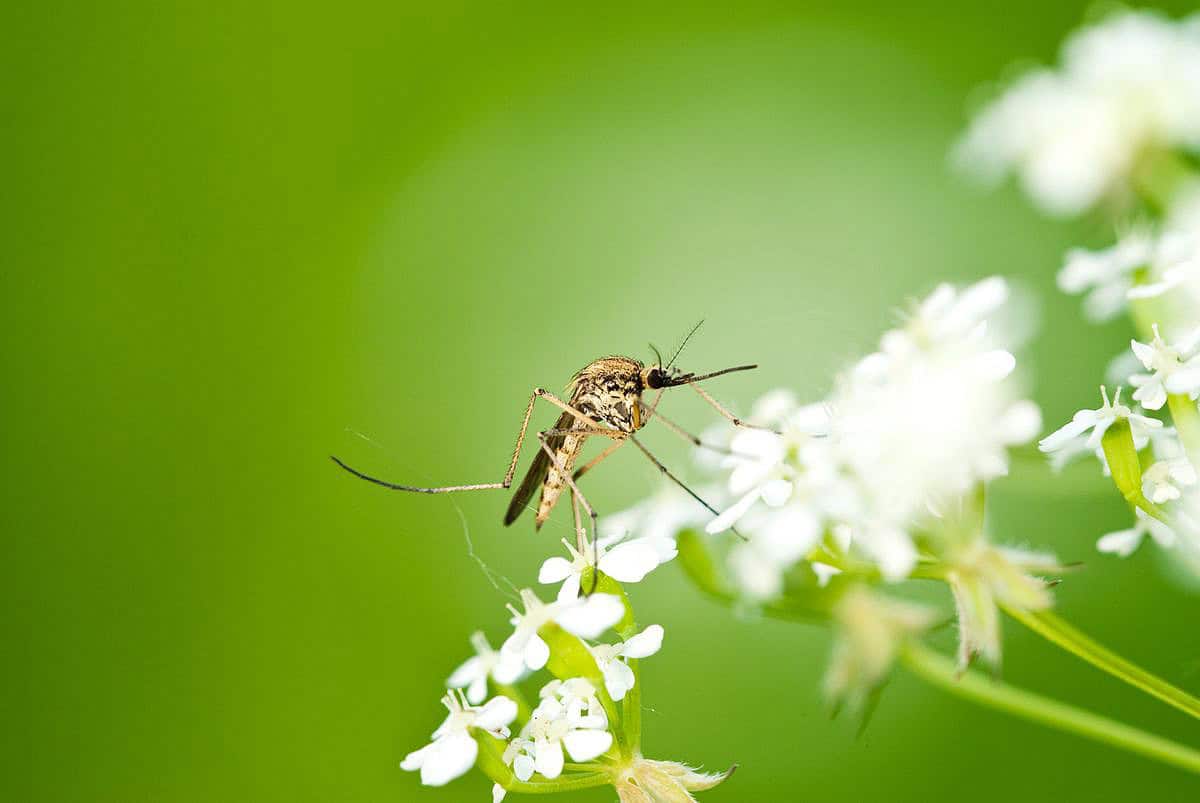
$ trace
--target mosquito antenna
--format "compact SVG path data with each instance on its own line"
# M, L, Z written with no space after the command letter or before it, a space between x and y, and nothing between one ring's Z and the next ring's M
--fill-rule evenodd
M662 367L663 363L661 354L657 348L653 343L648 343L649 347L656 357L657 363L658 366Z
M667 381L666 387L695 383L730 373L756 369L758 366L756 363L747 365L737 366L701 375L685 374L671 379Z
M675 353L668 364L666 365L664 370L669 370L673 365L687 343L704 322L702 318L699 322L697 322L685 337L678 347Z

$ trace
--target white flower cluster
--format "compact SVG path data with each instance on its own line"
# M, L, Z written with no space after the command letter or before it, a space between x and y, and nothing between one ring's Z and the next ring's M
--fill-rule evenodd
M557 626L585 644L602 676L610 700L622 700L637 680L627 660L648 657L660 650L664 628L655 624L617 644L588 644L617 624L626 612L621 598L607 593L580 594L577 576L572 591L547 604L528 588L520 591L523 612L509 606L513 631L496 651L481 632L470 637L475 653L452 673L447 683L452 691L442 699L451 712L444 723L435 731L430 744L408 755L400 765L405 770L419 770L424 785L442 785L467 772L475 763L480 749L473 731L482 731L507 741L502 758L519 781L527 781L536 774L551 781L562 774L566 756L575 762L589 762L608 752L613 743L609 719L593 685L584 677L550 680L539 692L540 702L515 738L507 730L519 713L517 703L504 695L494 697L481 706L491 685L506 690L549 664L552 649L540 633L548 624ZM615 572L632 566L641 577L648 569L645 550L615 548L607 554L616 559ZM566 579L568 562L556 558L546 564L555 569L555 581ZM492 793L496 802L504 797L505 789L497 784Z
M1125 192L1147 159L1166 149L1200 150L1200 25L1197 18L1176 22L1151 11L1124 11L1078 31L1064 42L1058 69L1038 69L1024 74L978 114L954 153L955 161L968 171L990 182L1015 172L1025 190L1046 213L1071 216Z
M833 393L823 401L801 406L786 392L775 392L761 399L748 419L755 426L726 435L727 455L700 464L724 472L729 506L705 528L712 535L735 526L746 539L729 550L728 567L744 596L767 601L783 593L787 576L800 563L821 586L840 571L833 556L872 563L887 580L906 578L918 561L918 535L947 507L979 484L1008 473L1008 448L1034 439L1040 428L1040 412L1032 402L1022 399L1008 336L996 324L1009 298L1009 287L1001 278L990 278L963 289L942 285L916 307L902 327L884 334L878 351L862 359L840 378ZM704 440L719 442L718 432Z

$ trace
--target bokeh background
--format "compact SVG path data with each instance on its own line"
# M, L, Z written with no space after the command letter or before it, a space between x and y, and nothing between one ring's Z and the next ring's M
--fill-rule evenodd
M429 498L384 492L336 470L330 452L394 479L431 484L499 479L530 388L557 387L593 356L672 347L697 319L707 319L681 360L690 369L756 360L763 370L722 380L712 388L739 409L780 384L817 398L846 361L869 347L907 299L937 282L1006 273L1040 297L1042 330L1024 359L1050 424L1093 402L1106 361L1128 342L1125 326L1090 327L1052 285L1065 248L1110 240L1107 223L1044 221L1012 190L986 195L950 174L945 157L977 87L1021 59L1046 60L1087 11L1082 3L1017 0L1002 4L846 2L594 8L349 2L327 6L287 3L18 4L5 10L4 219L4 568L3 799L17 801L484 801L489 784L475 773L442 790L424 789L396 763L440 722L440 687L477 627L503 638L506 596L491 585L475 559L522 586L569 528L564 510L537 536L529 523L500 527L505 494ZM830 720L817 691L830 645L827 631L749 620L705 601L669 565L632 591L641 619L666 626L665 650L644 665L647 753L742 771L706 801L1194 800L1192 779L1139 758L978 709L898 674L863 738L846 719ZM1098 638L1191 690L1200 686L1196 597L1168 579L1151 549L1122 562L1095 554L1094 538L1131 520L1090 466L1056 480L1033 461L994 492L996 534L1088 564L1060 587L1061 612ZM1187 719L1008 625L1006 678L1194 744ZM656 473L631 450L593 476L592 498L602 510L616 510L656 488ZM697 429L713 420L698 398L680 393L663 408ZM646 437L675 466L687 455L667 432ZM563 799L610 800L603 791Z

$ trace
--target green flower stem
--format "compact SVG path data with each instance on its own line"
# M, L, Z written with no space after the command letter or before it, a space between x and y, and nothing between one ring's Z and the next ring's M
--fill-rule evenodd
M1129 422L1124 418L1112 424L1104 434L1102 440L1102 447L1114 484L1129 504L1141 509L1147 514L1169 525L1170 521L1164 511L1148 499L1144 494L1142 488L1142 470Z
M1050 611L1029 612L1002 605L1003 610L1011 617L1051 642L1098 668L1182 711L1196 718L1200 718L1200 700L1168 683L1107 649Z
M487 733L476 731L472 733L479 746L477 765L491 780L509 791L524 794L547 794L591 788L612 784L612 775L596 764L582 765L593 771L578 773L566 773L555 779L521 781L514 776L512 769L502 761L506 743Z
M642 712L641 699L642 681L640 675L638 659L629 658L628 664L634 675L635 681L632 687L628 689L622 703L622 727L625 731L627 743L632 756L635 757L641 755L642 729Z
M1176 743L1107 718L989 678L975 671L969 671L960 675L955 662L916 642L908 644L901 654L901 661L910 671L929 682L965 699L1068 732L1102 742L1200 775L1200 751Z
M1200 462L1200 412L1195 401L1182 394L1169 394L1167 399L1173 422L1188 455L1193 462Z

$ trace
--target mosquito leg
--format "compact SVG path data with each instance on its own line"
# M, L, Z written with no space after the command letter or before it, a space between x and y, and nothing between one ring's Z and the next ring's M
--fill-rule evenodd
M573 491L571 493L571 503L576 534L576 547L579 554L585 554L584 549L585 532L583 528L579 506L577 498Z
M543 430L542 433L548 437L561 436L571 436L569 435L590 437L594 436L608 438L614 440L622 440L629 436L627 432L608 428L590 429L589 428L572 428L566 429L554 428Z
M690 433L664 415L649 408L647 412L659 420L671 431L694 446L727 455L737 455L738 453L726 447L710 444L703 441L698 437Z
M506 489L511 487L513 478L536 400L542 398L572 415L578 420L597 431L585 433L613 437L614 430L608 429L598 422L541 388L534 388L526 407L512 456L503 480L498 482L435 487L422 487L405 485L387 481L368 475L353 468L331 454L331 460L351 474L369 482L393 490L432 494L493 489Z
M545 434L540 431L537 435L542 450L549 456L552 463L563 477L580 503L585 509L592 521L592 544L595 544L598 528L597 524L598 516L586 498L579 489L570 471L565 469L555 453L550 447Z
M575 470L572 477L577 480L582 476L609 456L619 448L626 442L627 438L621 438L608 446L595 457L582 467Z
M715 516L719 517L720 513L679 479L640 442L636 437L631 436L630 439L634 444L662 473ZM743 540L749 540L734 528L730 528L733 533Z
M737 427L763 430L779 434L783 434L778 431L768 427L752 424L744 421L735 416L700 386L693 382L687 383L707 402L719 413Z

